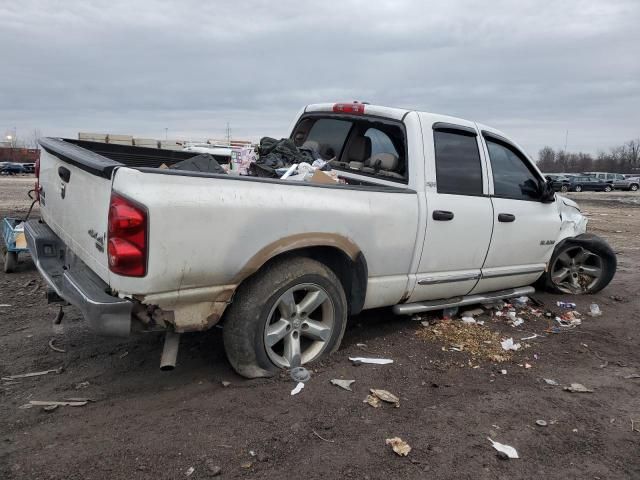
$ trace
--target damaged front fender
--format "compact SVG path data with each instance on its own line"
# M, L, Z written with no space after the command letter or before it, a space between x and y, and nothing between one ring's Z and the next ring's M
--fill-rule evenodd
M556 195L556 200L560 214L561 224L559 235L556 241L556 244L565 239L578 236L585 233L588 220L582 213L577 203L567 198L560 195Z

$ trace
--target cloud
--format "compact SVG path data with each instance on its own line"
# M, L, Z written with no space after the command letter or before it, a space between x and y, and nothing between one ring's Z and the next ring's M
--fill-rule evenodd
M640 44L640 4L634 1L494 2L353 1L325 2L262 1L224 2L175 1L99 2L70 0L5 2L0 7L0 39L3 73L0 77L0 130L16 127L20 133L37 127L47 135L75 136L78 131L104 131L161 137L167 127L172 137L222 137L228 121L235 136L257 138L263 135L286 135L290 121L301 106L311 103L357 99L374 103L452 114L495 126L510 134L533 155L544 145L561 146L569 129L569 148L594 151L640 136L640 63L635 46Z

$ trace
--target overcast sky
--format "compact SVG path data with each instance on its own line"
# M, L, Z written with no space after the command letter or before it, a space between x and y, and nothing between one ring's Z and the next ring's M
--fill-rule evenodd
M326 101L356 100L460 116L497 127L513 137L535 157L542 146L563 147L568 129L568 149L594 152L640 136L640 0L527 1L339 1L309 2L281 0L220 2L200 1L151 2L71 0L55 1L0 1L0 133L17 129L18 136L27 137L37 127L46 136L76 136L78 131L108 132L163 138L167 127L170 138L222 138L228 121L234 137L256 139L264 135L286 136L289 124L302 105Z

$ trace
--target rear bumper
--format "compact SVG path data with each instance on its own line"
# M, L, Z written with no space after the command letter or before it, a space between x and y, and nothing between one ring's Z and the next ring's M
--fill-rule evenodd
M114 336L129 336L131 329L131 313L133 305L131 301L112 296L107 293L108 285L81 261L70 252L62 240L45 224L37 220L31 220L25 223L25 233L29 250L40 273L54 291L65 300L79 308L92 330L101 335Z

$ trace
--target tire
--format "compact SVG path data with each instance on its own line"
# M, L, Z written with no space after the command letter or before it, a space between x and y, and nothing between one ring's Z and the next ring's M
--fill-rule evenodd
M332 270L320 262L302 257L289 257L274 261L239 287L227 312L223 329L223 338L227 358L237 373L248 378L271 377L281 369L290 368L315 361L337 351L346 328L348 307L344 290L338 278ZM299 346L299 357L294 355L296 341ZM312 309L307 312L301 310L305 303ZM290 308L289 298L293 299L296 308ZM285 314L285 310L296 313ZM323 299L318 306L313 305Z
M562 185L560 191L563 193L565 193L569 191L569 189L567 185Z
M4 267L4 273L10 273L14 272L16 267L18 263L18 252L11 252L7 251L5 254Z
M574 191L576 192L580 192L582 191L582 187L579 185L578 185L574 187Z
M617 261L615 253L604 239L592 234L584 234L560 242L556 247L549 263L549 267L541 279L540 284L548 290L555 293L574 294L592 294L598 292L607 286L614 277L617 266Z
M631 186L630 184L629 190L632 191L638 191L639 187L639 185L637 184L632 184Z
M606 186L604 189L605 192L611 192L613 190L611 186Z

